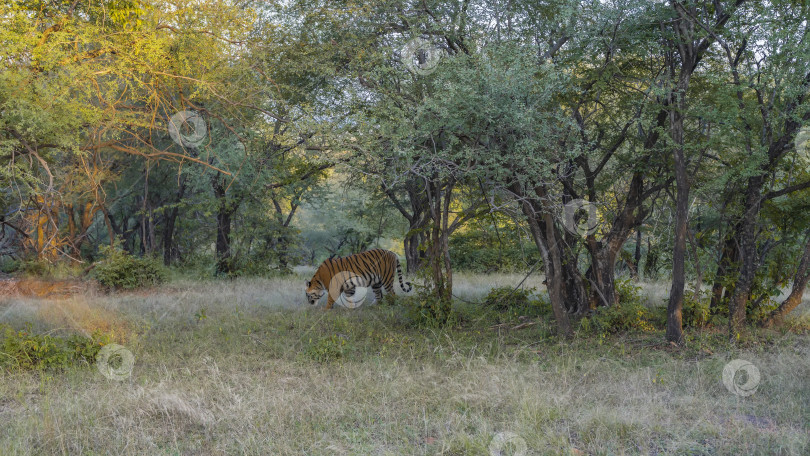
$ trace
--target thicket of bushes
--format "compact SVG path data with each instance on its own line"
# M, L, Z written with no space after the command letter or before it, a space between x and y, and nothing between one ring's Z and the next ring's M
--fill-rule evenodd
M111 289L132 289L160 284L166 280L166 270L158 259L147 257L134 257L117 245L100 247L101 260L96 262L91 275L102 285Z

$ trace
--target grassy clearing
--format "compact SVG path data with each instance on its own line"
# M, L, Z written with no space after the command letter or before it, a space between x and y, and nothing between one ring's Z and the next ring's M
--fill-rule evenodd
M88 365L60 371L4 371L0 373L0 446L3 454L400 454L489 455L497 433L512 432L525 442L529 454L807 454L810 449L810 338L806 332L764 332L753 335L737 348L727 345L722 330L690 331L688 348L678 351L663 343L662 332L636 332L604 337L582 335L563 344L553 336L553 325L546 321L515 331L519 317L481 313L474 304L458 303L459 325L446 331L413 327L408 310L399 305L369 305L356 310L304 308L302 277L224 282L173 282L156 290L107 296L91 293L61 300L9 299L0 302L0 322L16 326L31 322L33 331L72 332L105 329L136 356L132 375L124 381L110 380ZM755 394L744 398L730 393L720 380L724 365L735 357L751 361L761 372L761 382ZM458 275L457 295L467 300L480 299L490 287L517 283L523 277ZM797 312L806 321L810 308L806 301ZM530 285L540 289L540 278L530 278Z

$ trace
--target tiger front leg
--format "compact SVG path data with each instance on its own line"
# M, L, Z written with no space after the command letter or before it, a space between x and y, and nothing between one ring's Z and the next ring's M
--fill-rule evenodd
M335 300L331 294L331 292L328 296L326 308L327 310L332 309L334 304Z

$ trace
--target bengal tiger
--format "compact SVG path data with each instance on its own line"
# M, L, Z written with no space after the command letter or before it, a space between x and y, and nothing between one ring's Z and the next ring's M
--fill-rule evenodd
M353 296L356 287L371 287L378 303L382 298L382 290L383 286L387 293L394 295L394 272L398 277L401 289L406 292L411 292L412 286L410 282L403 282L402 274L397 255L392 251L381 249L374 249L345 257L330 257L319 266L311 280L306 282L306 296L310 305L316 304L328 292L327 309L331 309L334 303L343 292L348 296Z

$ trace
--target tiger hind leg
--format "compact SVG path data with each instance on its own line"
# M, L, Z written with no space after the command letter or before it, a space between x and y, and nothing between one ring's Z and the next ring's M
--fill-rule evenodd
M381 303L383 298L382 291L382 285L380 284L376 284L372 286L372 289L374 293L375 299L377 303Z

